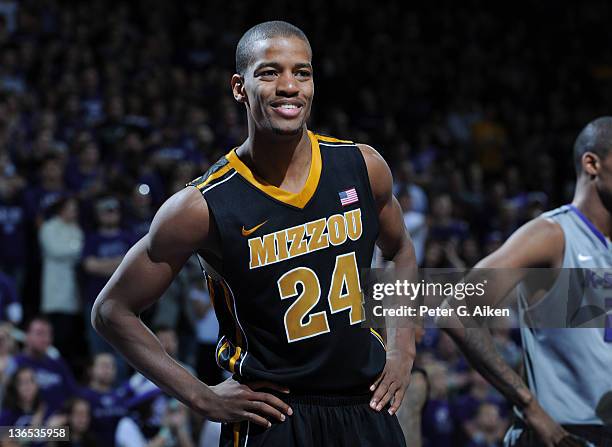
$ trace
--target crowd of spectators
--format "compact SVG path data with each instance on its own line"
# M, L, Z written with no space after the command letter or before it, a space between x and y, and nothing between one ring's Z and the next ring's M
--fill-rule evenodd
M610 3L553 7L546 2L500 12L481 0L410 5L394 0L381 5L340 0L315 0L297 5L274 0L263 3L133 1L0 0L0 396L2 400L0 425L70 425L75 445L209 445L219 427L207 424L133 371L92 329L88 319L92 303L131 245L146 233L158 206L245 137L245 115L231 96L229 87L235 45L242 32L259 21L281 17L302 27L312 42L317 91L310 127L323 133L371 144L385 156L394 172L395 188L422 267L470 267L501 244L521 223L571 199L573 179L571 145L581 127L604 112L612 97L612 47L604 46ZM464 446L497 446L510 419L509 406L467 364L447 336L430 328L420 341L418 362L428 372L429 400L423 412L424 446ZM196 262L189 262L159 303L143 315L170 353L210 384L223 378L213 359L218 327ZM518 340L512 331L497 329L496 343L513 366L520 367Z

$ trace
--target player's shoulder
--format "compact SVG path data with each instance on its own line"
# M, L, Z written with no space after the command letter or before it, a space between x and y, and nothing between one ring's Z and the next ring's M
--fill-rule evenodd
M355 143L364 161L373 195L376 201L383 205L387 203L392 192L393 182L391 171L387 163L380 153L375 148L368 144Z
M572 213L572 207L568 205L565 205L542 213L539 217L548 220L552 222L556 222L556 221L564 216L568 215Z
M378 152L371 145L357 142L353 140L345 138L339 138L335 136L331 136L320 132L310 131L311 135L318 141L319 146L332 147L352 147L357 149L365 156L370 156L382 158Z
M563 246L564 240L564 233L560 224L553 219L547 213L539 216L521 226L512 236L509 240L511 241L517 239L521 243L525 242L527 247L537 247L543 245L553 247Z
M151 246L171 247L175 249L188 246L194 250L205 245L210 229L210 214L206 200L196 188L187 187L177 192L165 201L159 209L153 219L148 236Z
M384 159L376 149L370 145L353 141L352 139L339 138L321 133L317 132L311 131L312 136L316 139L319 146L326 149L331 148L332 151L335 148L351 148L362 155L369 170L371 164L373 168L388 168L388 167Z
M560 225L552 219L542 215L526 223L513 233L510 237L501 247L478 264L477 267L538 267L557 266L563 256L565 241L564 233Z
M381 154L372 146L368 144L360 143L355 143L356 147L358 148L364 159L369 170L371 169L382 170L386 172L388 171L390 172L389 166Z
M377 172L380 174L390 170L385 160L375 148L368 144L359 143L349 139L344 139L331 136L316 132L311 132L313 136L317 141L320 147L326 149L330 148L333 152L333 148L353 149L355 153L359 153L365 162L369 172L372 171L382 170L384 172ZM347 154L344 151L342 155Z

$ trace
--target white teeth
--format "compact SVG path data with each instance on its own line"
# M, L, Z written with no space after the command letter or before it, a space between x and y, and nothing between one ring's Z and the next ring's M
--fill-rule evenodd
M293 104L283 104L279 107L281 108L288 109L294 109L299 108L295 105Z

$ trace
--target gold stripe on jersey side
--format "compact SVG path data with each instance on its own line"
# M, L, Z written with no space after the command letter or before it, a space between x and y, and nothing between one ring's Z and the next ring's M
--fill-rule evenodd
M229 347L229 342L226 340L222 345L217 354L218 362L219 364L221 360L221 356L225 350Z
M207 273L206 277L207 285L209 293L210 300L214 310L215 303L215 299L214 286L212 283L212 279Z
M320 150L317 138L311 131L307 131L311 144L311 163L308 177L301 191L297 193L293 193L282 189L268 183L266 181L255 176L252 172L240 159L236 154L235 149L225 156L229 162L229 166L233 167L236 171L250 183L261 191L279 201L284 203L301 209L305 207L314 194L318 186L321 175L322 167L322 163Z
M354 144L354 142L347 140L343 140L318 134L315 134L317 139L325 142L338 143Z
M234 447L239 447L240 439L240 428L241 424L239 423L234 423L233 427L234 443Z
M239 325L238 320L233 310L232 301L230 297L230 293L228 288L224 281L219 281L219 283L223 289L224 295L228 310L229 310L230 314L233 318L236 330L236 342L238 346L242 346L243 342L242 336Z
M370 329L371 333L380 341L385 349L386 349L386 345L382 336L375 330L371 328Z
M237 361L240 357L242 351L240 346L238 346L237 345L235 354L230 358L229 362L229 366L230 372L235 373L235 365Z
M211 183L213 181L221 177L227 173L232 167L228 164L227 164L212 174L208 177L207 177L205 181L195 186L200 190L202 189Z

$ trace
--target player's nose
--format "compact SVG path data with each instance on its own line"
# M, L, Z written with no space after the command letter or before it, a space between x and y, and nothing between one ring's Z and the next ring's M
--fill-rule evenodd
M299 91L299 86L297 81L295 77L292 73L283 72L279 77L276 85L277 95L282 96L292 96L296 95Z

